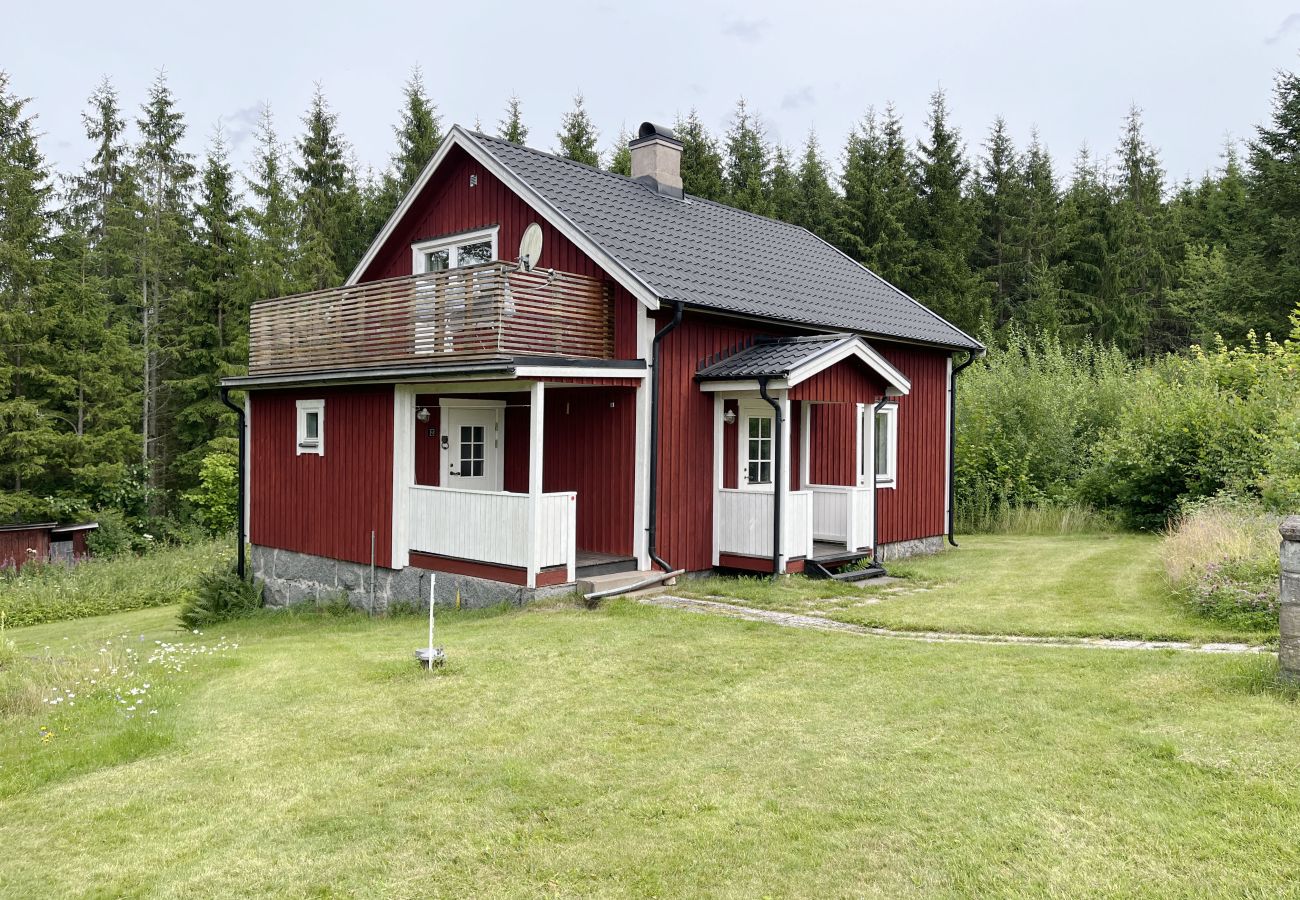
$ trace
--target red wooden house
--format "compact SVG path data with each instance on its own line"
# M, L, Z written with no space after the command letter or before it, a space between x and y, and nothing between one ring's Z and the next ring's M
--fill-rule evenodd
M258 302L252 309L249 375L225 380L225 390L246 390L247 529L255 570L275 603L343 590L361 605L417 596L426 570L440 572L439 589L471 603L525 595L600 572L732 569L824 574L850 560L940 549L950 519L951 431L955 356L968 360L983 350L978 342L804 229L682 193L679 144L668 130L646 123L631 146L633 178L613 174L455 127L342 288Z

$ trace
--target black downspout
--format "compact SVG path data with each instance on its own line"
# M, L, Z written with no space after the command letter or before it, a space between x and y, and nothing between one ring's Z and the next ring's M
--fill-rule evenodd
M661 342L666 336L680 325L684 310L684 303L676 300L673 317L670 323L656 333L652 343L652 353L650 429L649 492L649 519L647 531L648 557L665 572L670 572L674 569L657 554L658 471L661 380L660 376Z
M223 386L219 389L221 402L236 413L238 421L238 457L237 564L236 570L239 578L244 581L246 575L245 546L245 506L246 434L246 419L245 410L229 400L229 387Z
M955 460L956 448L955 443L957 404L957 375L978 357L972 350L965 361L952 369L950 381L950 399L948 444L949 448L948 473L948 528L947 538L952 547L959 547L955 539Z
M872 566L884 572L878 549L878 522L879 518L878 509L879 489L876 483L875 466L875 458L870 461L870 470L871 486L873 491L872 502L872 540L871 544L872 556ZM874 439L877 418L881 410L889 401L889 397L886 393L873 407L873 413L870 425L873 431L872 447L874 453L876 449Z
M782 506L783 420L782 410L779 402L768 394L768 377L764 376L758 379L760 396L774 408L774 418L773 439L774 445L773 464L774 468L773 475L774 506L773 521L773 543L772 560L774 581L780 578L780 563L782 540Z

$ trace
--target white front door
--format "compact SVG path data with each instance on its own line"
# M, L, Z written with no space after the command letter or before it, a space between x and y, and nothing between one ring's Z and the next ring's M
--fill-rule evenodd
M741 401L739 405L740 416L739 421L740 428L738 453L739 471L738 485L743 489L769 491L773 490L774 454L774 416L772 407L764 401Z
M497 401L466 401L466 405L442 405L442 432L440 448L444 487L472 490L503 491L503 467L502 463L504 436L502 417L505 405Z

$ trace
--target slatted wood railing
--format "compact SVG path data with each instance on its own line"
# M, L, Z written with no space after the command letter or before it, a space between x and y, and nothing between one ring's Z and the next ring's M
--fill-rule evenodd
M254 302L251 312L249 375L319 372L382 367L416 367L438 362L487 360L519 356L553 356L608 359L613 355L612 299L607 283L589 277L543 270L526 273L507 263L496 262L478 266L396 278Z

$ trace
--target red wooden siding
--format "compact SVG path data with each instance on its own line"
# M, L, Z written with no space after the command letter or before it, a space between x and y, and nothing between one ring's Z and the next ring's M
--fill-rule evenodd
M758 329L742 320L687 314L681 325L662 342L662 395L659 443L660 461L658 492L657 554L675 567L695 571L712 567L713 451L714 396L700 390L693 377L701 361L710 355L732 349L755 336L788 333L777 329ZM656 327L666 324L667 312L658 313Z
M415 242L499 225L498 256L513 260L525 227L536 221L543 230L543 248L538 266L599 278L607 277L599 266L461 148L453 148L437 173L426 186L360 279L366 281L411 274L411 245ZM638 302L621 286L613 285L615 357L636 359L636 322ZM477 176L475 187L470 186L471 176Z
M11 567L20 567L31 559L45 561L49 560L50 542L50 525L37 528L0 531L0 568ZM35 551L34 555L26 552L30 549Z
M813 404L810 409L810 454L809 477L813 484L840 485L853 485L857 483L856 434L856 405L844 403Z
M577 491L577 546L584 550L624 555L632 554L635 456L635 391L628 388L572 388L547 390L544 415L543 491L548 492ZM530 414L528 393L498 393L452 396L506 401L503 434L504 491L527 493L530 452ZM440 484L439 435L428 437L429 427L438 425L437 395L417 395L417 406L428 406L432 414L430 423L416 428L416 480L418 484Z
M410 554L410 564L414 567L484 579L522 586L527 585L527 571L519 567L499 565L415 551ZM567 571L565 566L543 568L537 573L536 586L543 587L566 583Z
M251 393L251 428L250 539L254 544L362 563L370 562L371 530L375 532L376 564L388 566L391 557L393 388L389 385L310 390L258 391ZM325 399L324 456L296 453L296 404L298 399Z
M911 394L898 399L898 427L897 488L877 490L879 510L878 540L883 543L940 535L946 533L945 508L947 417L947 355L943 352L914 347L879 343L875 345L885 358L908 377L911 383Z

